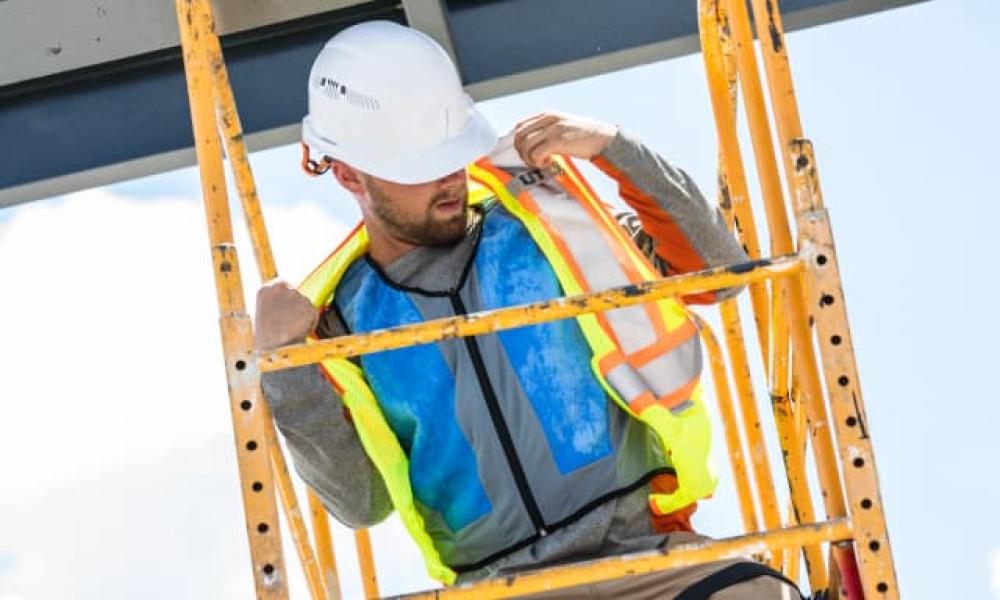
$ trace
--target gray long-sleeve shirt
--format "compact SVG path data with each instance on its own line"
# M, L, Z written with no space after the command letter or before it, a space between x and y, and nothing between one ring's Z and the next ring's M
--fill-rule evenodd
M262 384L279 428L285 438L295 466L301 477L316 491L332 515L349 527L365 527L381 522L393 509L384 482L364 451L339 398L315 365L264 374ZM619 216L619 220L662 272L671 274L748 260L745 254L726 227L718 211L708 204L690 177L627 134L620 132L594 164L618 181L622 197L637 213ZM578 520L527 547L500 558L479 571L462 575L464 581L540 565L653 548L664 538L653 530L647 503L648 487L643 488L602 504ZM473 234L451 247L419 247L383 268L386 276L401 285L432 291L454 289L475 246ZM316 332L321 338L342 335L346 329L334 310L323 314ZM724 290L713 295L702 295L688 300L704 302L717 300L738 290ZM470 222L470 232L480 224L475 219Z

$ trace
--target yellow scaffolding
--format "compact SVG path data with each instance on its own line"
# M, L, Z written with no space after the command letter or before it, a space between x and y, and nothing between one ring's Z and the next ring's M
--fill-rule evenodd
M738 303L734 298L719 304L726 352L706 322L698 319L711 367L744 533L740 536L673 546L668 552L648 552L532 571L517 576L413 594L409 598L506 598L754 553L797 581L802 558L813 593L830 589L847 598L899 598L899 594L829 220L824 207L812 147L802 134L777 0L750 0L773 112L769 118L746 0L697 0L701 43L719 142L719 207L753 261L547 302L431 321L368 334L255 352L251 320L246 311L223 171L223 144L229 156L261 279L270 280L277 274L214 22L209 0L175 0L211 248L244 507L257 598L288 598L287 577L279 532L277 500L281 503L313 599L340 599L341 592L327 514L313 492L306 493L314 538L310 538L260 385L260 373L449 338L475 335L656 300L747 284L760 354L766 369L773 417L785 469L790 506L783 520L753 386ZM737 90L742 90L761 190L772 257L763 259L737 132ZM366 598L379 598L374 556L367 530L354 532ZM818 520L806 470L810 457L815 465L827 520ZM772 136L772 116L779 141L776 149ZM789 208L797 230L793 240Z

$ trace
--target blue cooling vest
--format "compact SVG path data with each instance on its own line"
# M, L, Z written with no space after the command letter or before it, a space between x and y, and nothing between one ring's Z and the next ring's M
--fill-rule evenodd
M658 473L669 471L652 431L613 404L590 368L592 353L575 319L568 319L483 335L364 355L360 362L369 384L410 461L410 481L427 529L444 561L458 572L476 569L572 521L611 498L633 491ZM477 232L477 247L456 291L426 291L398 286L365 258L352 263L337 287L334 301L351 333L363 333L427 320L551 299L564 295L553 270L522 224L500 205L487 205Z

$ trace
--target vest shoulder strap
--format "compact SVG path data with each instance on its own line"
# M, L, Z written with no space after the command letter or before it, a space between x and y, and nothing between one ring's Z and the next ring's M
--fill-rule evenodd
M318 307L322 308L329 305L332 300L335 289L347 268L367 251L369 243L368 233L362 222L358 223L354 228L334 251L307 276L297 289Z

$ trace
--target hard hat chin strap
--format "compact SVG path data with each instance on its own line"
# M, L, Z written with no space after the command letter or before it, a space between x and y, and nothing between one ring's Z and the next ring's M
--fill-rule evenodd
M305 142L301 142L303 155L301 163L302 168L305 173L310 176L319 176L325 174L331 167L333 159L326 155L319 161L312 159L309 147Z

